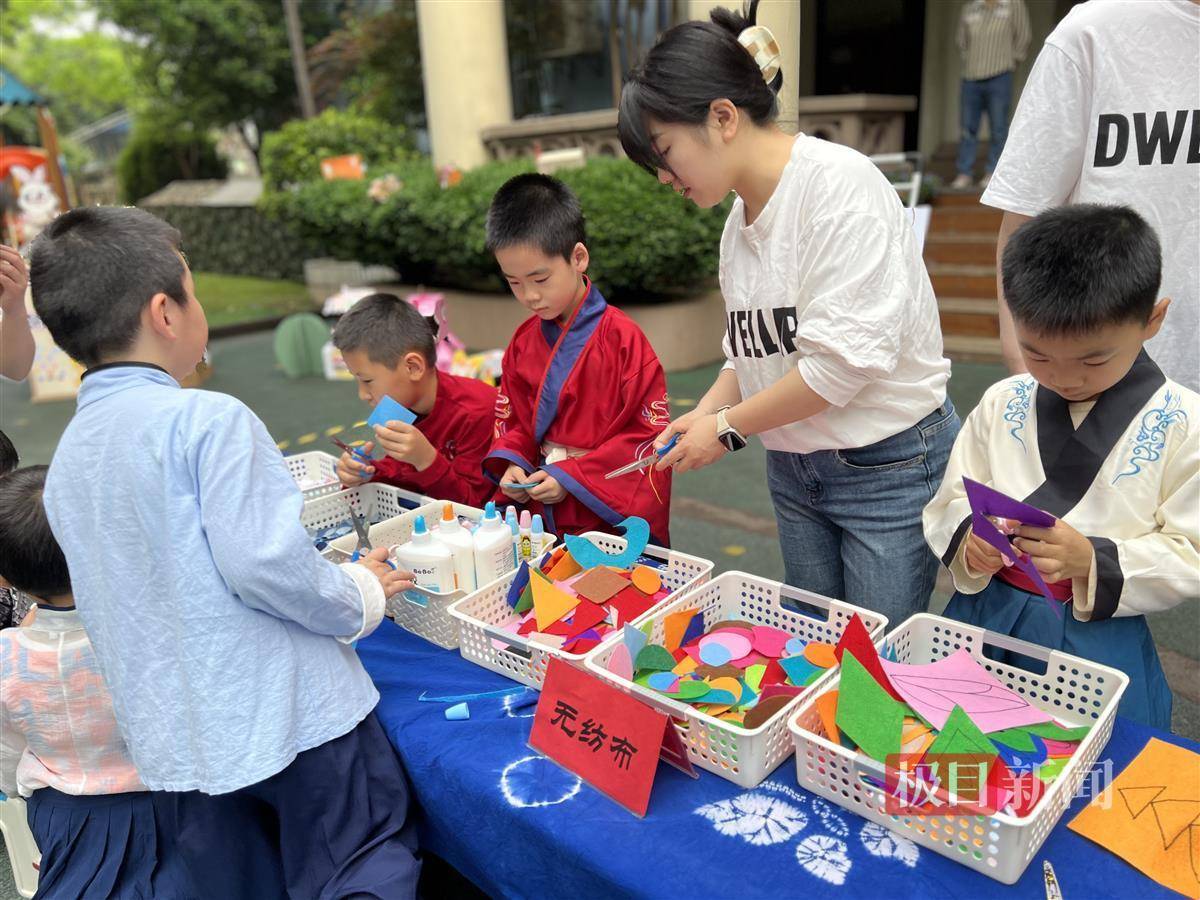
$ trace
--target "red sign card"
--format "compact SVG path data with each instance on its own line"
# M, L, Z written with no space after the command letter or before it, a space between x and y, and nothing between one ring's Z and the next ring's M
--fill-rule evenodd
M640 817L646 813L660 755L695 778L688 756L668 716L558 658L551 658L536 712L528 744Z

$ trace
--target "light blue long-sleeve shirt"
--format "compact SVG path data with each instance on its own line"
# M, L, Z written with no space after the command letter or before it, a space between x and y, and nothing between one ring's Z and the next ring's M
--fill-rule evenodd
M120 364L93 369L82 381L76 414L62 436L48 473L43 503L69 566L76 603L113 698L115 714L142 780L151 789L224 793L258 782L284 769L298 753L348 733L374 708L379 696L348 642L373 629L382 617L383 593L378 581L361 565L337 566L319 557L299 521L302 498L266 428L244 404L224 394L182 388L164 370L143 364Z

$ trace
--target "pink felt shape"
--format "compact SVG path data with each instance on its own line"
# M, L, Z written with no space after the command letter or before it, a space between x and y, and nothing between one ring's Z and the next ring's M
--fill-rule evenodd
M1046 747L1048 758L1057 758L1068 757L1072 755L1078 747L1079 743L1057 741L1052 739L1042 739Z
M787 642L792 635L780 629L769 626L756 626L753 630L753 649L764 657L777 658L782 656Z
M773 659L753 651L746 656L736 659L732 659L729 664L744 669L754 665L765 665Z
M881 660L886 676L903 700L935 728L942 729L955 705L960 706L981 732L988 733L1052 720L1048 714L1033 706L1022 696L1003 685L977 662L966 649L960 649L949 656L930 664L910 665Z
M711 634L701 639L700 644L702 648L709 644L717 644L724 647L728 651L729 659L737 659L749 655L752 648L751 640L730 630L726 630L718 633Z
M628 648L623 642L615 645L607 664L608 671L621 678L631 681L633 680L633 662Z

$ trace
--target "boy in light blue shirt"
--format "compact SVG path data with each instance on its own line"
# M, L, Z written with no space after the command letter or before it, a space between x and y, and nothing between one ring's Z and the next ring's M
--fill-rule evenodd
M202 358L209 330L174 228L137 208L79 208L61 215L36 239L30 264L35 309L60 347L86 367L75 413L53 457L44 494L45 509L72 573L76 604L113 697L117 719L143 782L157 794L156 815L178 841L203 896L239 897L310 896L414 896L418 868L412 825L406 825L407 786L398 760L373 712L379 696L350 645L380 624L386 598L411 586L410 574L391 570L380 549L357 564L337 566L319 557L299 522L302 498L264 425L245 405L228 395L179 387Z

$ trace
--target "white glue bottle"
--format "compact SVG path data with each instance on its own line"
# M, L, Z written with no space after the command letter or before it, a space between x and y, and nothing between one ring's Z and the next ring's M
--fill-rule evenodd
M531 527L531 516L529 511L525 510L520 514L519 537L519 546L518 561L527 562L532 558Z
M451 503L444 503L443 516L438 528L434 535L451 553L457 591L474 591L476 586L474 556L474 543L472 537L461 525Z
M505 523L510 529L512 537L513 563L514 569L520 564L519 549L519 527L516 508L510 505L507 508L505 516Z
M433 540L432 534L427 530L425 519L421 515L416 520L410 541L395 547L395 556L398 564L413 573L415 586L438 593L449 593L455 589L455 578L453 561L449 549L440 542Z
M542 518L539 513L532 516L532 522L530 532L532 554L530 559L535 560L539 559L546 542L546 538Z
M483 519L473 536L476 577L477 586L486 585L513 570L512 539L511 531L498 514L494 502L489 500L486 505Z

